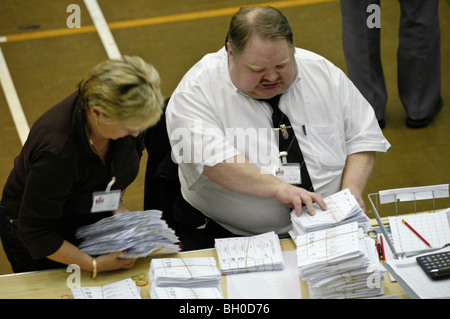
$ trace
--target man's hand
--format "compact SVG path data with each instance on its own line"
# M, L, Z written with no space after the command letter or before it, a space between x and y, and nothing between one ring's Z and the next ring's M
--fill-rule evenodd
M310 214L315 215L313 202L317 203L321 209L326 210L326 205L321 195L306 190L287 183L268 173L261 173L261 169L240 155L237 155L233 160L228 163L220 163L212 167L206 166L204 168L203 174L228 190L240 193L263 198L274 198L279 202L290 208L295 209L297 214L301 215L302 205L306 206Z
M313 202L317 203L322 210L326 210L327 208L326 204L323 199L321 195L313 192L310 192L302 188L298 187L285 183L280 187L274 198L279 202L290 208L295 209L297 216L301 215L303 205L305 205L310 215L314 215L315 213Z

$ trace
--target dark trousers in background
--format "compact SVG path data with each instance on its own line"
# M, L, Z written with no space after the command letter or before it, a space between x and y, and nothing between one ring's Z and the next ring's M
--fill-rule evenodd
M441 91L441 73L440 32L438 9L438 0L399 0L401 10L399 36L399 45L397 53L398 67L398 91L408 119L415 121L424 119L435 113L442 106ZM368 14L367 7L371 4L381 5L379 0L340 0L343 28L343 43L349 77L373 107L379 122L385 118L385 110L387 99L387 94L380 53L380 28L368 28L367 23ZM381 17L383 12L381 6Z

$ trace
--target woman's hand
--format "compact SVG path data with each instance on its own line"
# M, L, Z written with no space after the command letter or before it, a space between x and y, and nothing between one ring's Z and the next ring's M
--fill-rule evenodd
M97 263L97 272L109 271L121 269L129 269L133 267L137 259L138 258L118 258L126 252L113 252L96 257Z
M117 210L114 211L113 214L114 215L122 213L130 212L126 207L121 204L120 204Z

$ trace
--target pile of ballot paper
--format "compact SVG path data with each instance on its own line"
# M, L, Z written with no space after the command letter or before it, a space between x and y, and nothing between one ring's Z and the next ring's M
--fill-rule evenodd
M301 278L308 283L310 298L356 298L377 296L383 294L382 282L384 278L385 270L379 261L374 241L359 227L357 221L342 225L297 236L295 240L297 248L297 265Z
M220 286L221 275L217 267L215 258L211 257L199 257L195 258L163 258L153 259L150 265L149 276L151 284L150 291L150 295L152 299L211 299L223 298Z
M138 288L135 282L131 278L127 278L104 286L82 287L77 287L71 288L72 294L74 299L142 299L139 286Z
M190 288L195 287L209 287L218 286L220 282L221 276L213 257L200 257L196 258L156 258L151 261L149 275L150 281L160 287L186 287Z
M179 250L179 240L174 231L168 227L167 223L161 219L163 213L158 210L148 210L146 211L141 211L122 213L103 219L93 224L81 227L77 230L76 236L83 240L79 247L84 252L91 255L100 255L111 252L126 251L120 258L134 258L145 257L157 251L165 250L171 252Z
M324 200L327 206L327 210L323 210L315 203L313 204L315 211L315 215L310 215L304 205L301 215L297 216L295 209L291 213L292 228L291 237L294 238L299 235L314 231L345 224L347 223L356 222L366 231L370 229L369 219L359 205L354 197L350 192L348 188L324 198Z
M219 265L221 273L225 275L246 272L281 270L286 266L283 258L278 236L273 231L249 237L236 237L215 239L215 246L218 257Z
M169 287L159 287L155 285L151 285L150 290L150 295L151 299L224 299L223 293L220 288L216 287L207 287L191 288Z

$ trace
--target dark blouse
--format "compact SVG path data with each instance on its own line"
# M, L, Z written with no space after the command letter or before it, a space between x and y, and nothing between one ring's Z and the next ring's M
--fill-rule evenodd
M143 134L136 138L129 136L111 141L105 163L91 150L84 129L85 121L78 94L73 93L41 116L31 128L28 138L19 155L14 162L14 167L8 178L3 192L2 205L6 207L10 217L19 219L19 237L34 258L41 258L53 254L66 240L76 245L80 244L75 237L76 230L79 226L93 223L105 217L110 216L112 212L91 213L93 192L104 191L112 178L117 178L111 189L123 190L134 181L138 173L140 161L144 147Z

